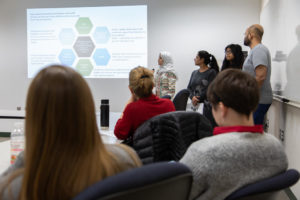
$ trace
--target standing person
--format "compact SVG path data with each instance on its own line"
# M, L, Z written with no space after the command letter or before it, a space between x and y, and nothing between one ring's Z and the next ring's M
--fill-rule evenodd
M175 88L177 77L176 73L175 72L173 64L173 60L170 53L165 51L161 52L160 52L159 56L158 61L159 68L155 74L155 87L156 95L161 98L167 95L169 95L172 99L175 93Z
M215 79L210 85L207 93L208 99L212 105L214 117L219 126L214 129L213 136L204 138L193 143L188 149L180 162L188 166L193 171L193 183L191 193L189 199L198 200L223 200L234 191L246 185L275 175L286 170L288 165L287 157L282 144L277 138L270 134L264 133L261 125L254 125L252 113L256 109L259 99L259 91L257 81L250 75L240 70L234 69L228 69L219 73Z
M263 124L265 114L266 114L272 102L272 90L270 81L271 71L271 58L270 53L267 47L261 43L264 31L262 26L258 24L254 24L249 27L245 32L244 45L249 46L251 50L243 65L243 70L254 76L257 82L260 89L260 97L258 106L253 115L255 124Z
M211 107L208 102L207 99L206 93L209 85L213 80L219 71L219 67L216 60L214 56L203 50L198 52L195 59L194 60L196 66L199 66L199 69L193 71L188 85L187 88L190 92L190 99L192 100L193 110L197 110L199 105L199 103L204 103L203 114L203 115L209 119L213 127L217 125L216 124L213 118L211 111Z
M28 91L26 103L25 134L26 140L25 151L18 156L16 162L5 172L0 177L1 189L0 198L6 200L38 200L71 199L87 187L107 177L117 173L140 165L140 161L132 149L124 145L104 145L102 141L97 127L94 104L91 92L86 82L81 75L69 67L57 66L56 65L45 68L39 72L33 80Z
M131 70L129 76L129 89L131 93L131 97L125 106L123 113L120 118L117 122L114 131L115 136L119 139L126 140L126 144L130 145L131 137L135 131L142 123L151 118L157 115L173 111L176 111L173 102L168 99L163 99L158 97L151 92L154 86L153 77L153 72L146 68L140 66Z
M244 60L244 57L241 46L237 44L231 44L227 46L226 45L225 51L225 55L222 66L221 71L222 71L229 68L242 69Z

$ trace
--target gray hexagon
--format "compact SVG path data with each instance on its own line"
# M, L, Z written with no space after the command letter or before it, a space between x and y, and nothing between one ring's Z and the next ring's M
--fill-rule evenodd
M93 42L89 36L81 36L83 37L78 37L73 47L74 47L75 52L77 53L78 57L90 57L95 47L94 43Z
M110 33L107 27L103 26L105 27L97 27L94 32L93 36L96 43L100 44L104 44L107 43L110 38Z

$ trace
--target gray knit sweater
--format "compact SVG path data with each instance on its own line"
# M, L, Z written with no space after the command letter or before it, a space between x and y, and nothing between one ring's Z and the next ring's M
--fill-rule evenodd
M280 141L270 134L248 133L227 133L202 139L192 144L189 148L180 162L185 164L190 167L193 172L194 179L190 199L205 200L222 200L238 188L261 179L263 179L284 171L287 167L287 158Z

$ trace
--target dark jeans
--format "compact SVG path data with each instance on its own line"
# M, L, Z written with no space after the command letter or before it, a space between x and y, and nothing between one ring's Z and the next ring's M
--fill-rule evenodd
M207 102L205 102L204 105L203 111L203 115L209 120L212 126L213 129L215 127L218 126L214 119L212 112L212 108L210 104Z
M271 104L258 104L258 106L256 110L253 115L253 117L255 125L263 125L264 119L264 117L268 110Z

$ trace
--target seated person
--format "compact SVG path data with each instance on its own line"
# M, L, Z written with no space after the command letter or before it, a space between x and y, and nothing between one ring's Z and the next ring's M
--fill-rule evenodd
M173 111L175 111L174 103L168 99L162 99L156 96L151 92L154 86L153 77L153 72L146 68L140 66L131 70L129 76L129 89L131 93L131 97L127 103L123 112L120 118L117 122L114 131L115 136L119 139L125 140L126 139L133 135L134 131L144 122L149 119L157 115Z
M209 86L207 95L213 109L213 115L217 123L221 127L216 127L213 132L214 136L205 138L193 143L180 161L190 167L193 172L194 179L190 199L205 200L217 200L224 199L234 191L243 186L265 178L270 177L286 170L288 165L286 156L283 146L279 140L272 135L263 132L262 125L254 125L253 119L252 115L258 104L259 98L259 90L256 80L251 76L246 73L236 69L228 69L221 72Z
M72 68L60 66L50 66L40 71L33 80L28 91L26 103L25 133L26 143L24 152L20 153L15 163L0 176L0 199L9 200L23 199L38 200L71 199L87 187L107 177L127 169L140 166L140 160L131 148L124 145L104 145L102 141L97 127L94 104L91 92L85 80L76 72Z
M173 64L173 60L170 53L165 51L161 52L160 52L158 60L159 67L156 73L155 74L155 91L157 96L161 98L161 97L170 96L172 99L175 93L175 88L177 77L176 73L175 72Z

